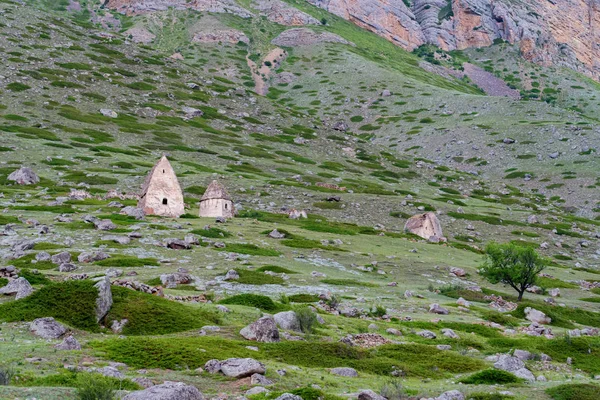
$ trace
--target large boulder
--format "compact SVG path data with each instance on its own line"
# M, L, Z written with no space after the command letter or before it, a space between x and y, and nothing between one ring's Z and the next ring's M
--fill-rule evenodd
M432 237L442 239L443 235L440 222L435 213L431 212L428 212L423 214L419 214L409 218L405 225L404 230L428 240Z
M337 367L339 368L334 368L330 370L331 374L332 374L344 377L357 377L358 375L357 371L353 368L347 367Z
M434 399L437 400L463 400L466 398L465 397L460 391L456 390L452 390L443 393L439 396Z
M106 231L117 229L117 225L113 223L110 219L106 219L102 220L97 220L93 221L94 224L97 230Z
M386 398L378 394L372 390L362 390L358 395L358 400L386 400Z
M273 317L278 327L285 330L290 330L294 331L301 332L300 322L295 312L293 311L287 311L285 312L281 312L274 315Z
M253 323L243 328L240 332L243 337L249 340L268 343L271 342L280 342L279 332L274 319L270 316L266 316L259 319Z
M250 376L254 374L263 374L267 371L265 365L251 358L231 358L220 362L220 370L225 376L237 378L242 378Z
M30 331L35 335L45 339L57 339L64 335L67 331L66 327L56 321L51 317L47 317L45 318L39 318L33 321L30 325Z
M71 334L64 339L62 343L56 345L55 348L61 350L81 350L81 345Z
M430 305L429 310L430 313L440 314L441 315L445 315L449 314L449 310L443 307L436 303L434 303Z
M96 300L95 315L96 313L96 321L99 322L104 318L109 311L112 306L113 302L111 287L111 283L109 277L105 275L104 279L103 279L94 285L98 292L98 296Z
M525 318L530 321L535 323L542 324L550 324L551 322L551 318L547 316L542 312L538 310L534 309L530 307L526 307L524 311L525 313Z
M70 253L66 251L59 253L51 257L51 262L56 265L62 265L60 264L70 263L72 258Z
M33 293L33 289L29 282L25 278L21 277L11 281L5 286L0 289L0 294L9 295L16 295L15 299L17 300L28 296Z
M498 369L513 373L517 377L527 380L531 382L535 381L535 377L525 366L523 361L517 357L504 354L499 357L497 362L493 366Z
M21 167L21 168L11 173L7 178L10 181L12 181L20 185L29 185L37 183L41 180L39 178L29 167Z
M140 391L136 391L129 394L122 398L122 400L204 400L204 396L202 394L196 387L180 382L173 382L167 381L160 385L156 385Z

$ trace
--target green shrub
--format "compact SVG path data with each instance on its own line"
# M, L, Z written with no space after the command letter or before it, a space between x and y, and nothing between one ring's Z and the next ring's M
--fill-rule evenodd
M127 379L121 379L110 377L104 377L99 374L66 370L55 374L40 376L19 375L19 380L13 383L17 386L32 387L78 387L80 380L88 379L89 374L94 376L92 377L103 378L108 382L111 383L117 388L124 390L139 390L140 386L133 382Z
M268 297L263 295L249 294L239 294L219 301L220 304L243 305L241 306L255 307L265 311L273 311L277 309L277 305L272 299Z
M99 374L82 374L77 377L76 388L76 395L79 400L114 400L117 387L114 382Z
M14 92L19 92L27 90L31 88L30 86L17 82L12 82L6 86L6 88Z
M252 244L228 243L225 249L229 252L233 252L243 254L253 255L260 256L279 256L281 253L275 250L262 248ZM215 248L217 250L222 251L221 249Z
M50 284L53 282L51 280L47 278L44 274L37 272L39 273L34 273L29 269L22 269L19 274L19 276L25 278L32 285L45 285ZM33 265L34 267L37 265Z
M284 284L285 282L281 277L269 275L262 272L245 269L240 269L236 269L239 275L238 283L245 284L259 285L268 284Z
M233 236L228 232L224 230L217 228L212 227L208 229L196 229L191 231L192 234L196 234L202 236L202 237L213 238L225 238Z
M140 258L132 256L120 255L116 255L106 259L95 262L95 264L100 266L107 267L133 267L154 266L158 266L159 264L158 260L154 258Z
M483 384L487 385L502 384L516 383L521 381L518 377L511 373L506 371L495 369L487 369L476 373L460 380L463 384Z
M6 286L8 283L8 279L4 278L0 278L0 288Z
M329 278L325 279L322 279L321 282L322 283L333 285L342 286L349 286L370 287L378 287L379 285L373 283L354 280L352 279L340 279Z
M47 285L36 291L31 296L12 302L0 305L0 321L12 322L17 321L31 321L37 318L52 317L74 327L93 332L99 331L95 315L95 304L98 293L92 281L66 281L64 282Z
M600 386L589 384L564 384L547 389L546 392L553 400L597 400L600 392Z
M126 319L129 321L123 329L123 334L130 335L153 335L166 334L185 331L199 328L205 325L219 323L216 315L200 308L190 306L148 294L120 287L112 286L113 304L104 321L109 321Z
M308 307L303 307L295 311L297 317L299 322L301 331L304 333L312 333L315 327L318 323L316 315L314 311Z
M15 374L13 369L9 366L0 366L0 386L7 386L12 383L11 382L12 379Z
M288 296L288 300L291 302L296 303L311 303L318 302L320 299L318 295L312 294L296 294Z

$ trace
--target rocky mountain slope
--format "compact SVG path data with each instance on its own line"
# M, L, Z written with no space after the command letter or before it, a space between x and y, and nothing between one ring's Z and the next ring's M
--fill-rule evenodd
M523 61L518 44L498 43L485 48L449 52L425 46L411 54L391 42L307 2L279 1L200 2L0 0L0 229L0 398L82 399L77 388L92 382L113 386L124 399L187 399L315 400L370 399L579 400L596 399L600 372L599 158L600 122L596 117L600 85L575 71ZM508 285L490 283L478 273L484 245L493 240L535 249L548 265L521 303ZM177 219L146 215L137 206L144 178L163 155L167 155L183 190L185 214ZM226 222L198 217L198 201L215 178L226 187L239 214ZM423 219L434 236L426 239L404 230Z
M600 54L598 49L600 21L600 4L592 0L519 1L475 0L407 0L394 2L365 0L308 0L313 4L353 22L382 36L408 50L412 50L423 44L432 44L444 50L450 50L489 46L497 40L503 40L512 44L518 43L523 58L543 65L564 65L598 79L600 70Z

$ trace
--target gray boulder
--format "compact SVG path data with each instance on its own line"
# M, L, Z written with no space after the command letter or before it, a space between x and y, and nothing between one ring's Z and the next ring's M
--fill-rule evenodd
M498 369L513 373L517 377L527 380L531 382L535 381L535 377L525 366L523 361L517 357L512 356L504 354L499 357L497 362L493 366Z
M281 239L285 238L285 234L284 234L280 232L276 229L273 229L268 235L268 237L275 239Z
M236 270L232 269L225 274L224 280L228 281L233 280L237 280L240 278L239 274Z
M221 371L225 376L237 378L242 378L250 376L254 374L263 374L267 371L265 365L251 358L231 358L221 362Z
M280 342L279 332L274 319L270 316L266 316L259 319L255 322L243 328L240 332L241 335L248 340L268 343L273 342Z
M121 209L120 213L128 216L133 217L137 220L141 220L145 218L145 214L144 209L131 206L128 206Z
M204 371L205 369L208 373L213 374L217 373L221 371L221 363L220 361L216 359L212 359L212 360L207 361L204 366Z
M105 259L110 258L110 255L104 252L100 251L96 252L85 252L81 253L78 257L78 261L82 263L88 263L96 261L100 261Z
M289 393L283 393L283 394L276 398L275 400L303 400L301 396L296 395Z
M95 219L94 224L97 230L106 231L117 229L117 225L113 223L110 219L105 219L103 220L96 220Z
M56 321L51 317L47 317L45 318L39 318L33 321L30 325L30 331L35 335L45 339L57 339L64 335L67 331L66 327Z
M300 322L295 312L293 311L288 311L284 312L281 312L274 315L273 318L279 328L286 330L290 330L294 331L301 332Z
M104 318L111 308L113 303L110 279L105 275L104 279L95 284L94 286L98 291L98 296L96 300L95 315L96 313L96 321L99 322Z
M29 282L23 277L20 277L11 281L5 286L0 289L0 294L9 295L16 295L15 299L17 300L23 298L27 297L33 293L33 289Z
M452 390L443 393L439 396L434 399L437 400L464 400L465 398L463 394L460 391L456 390Z
M430 305L429 310L430 313L440 314L441 315L445 315L449 314L449 310L443 307L436 303L434 303Z
M106 241L111 241L118 244L125 245L130 244L131 240L128 236L114 235L105 235L101 237L101 240Z
M37 253L35 257L36 261L41 262L47 261L51 261L51 256L48 252L42 251L38 253Z
M445 328L441 330L442 334L446 337L454 339L460 339L459 335L455 333L452 329L448 328Z
M81 350L81 345L71 334L64 339L62 343L56 345L55 348L61 350Z
M122 398L122 400L204 400L204 396L202 394L196 387L180 382L171 382L167 381L160 385L156 385L140 391L136 391L129 394Z
M78 267L71 263L64 263L59 265L58 270L60 272L71 272L77 269L77 268Z
M436 339L437 335L433 332L428 330L423 330L418 332L417 331L417 335L429 339Z
M167 238L165 242L167 248L178 250L182 250L191 249L191 245L187 242L184 240L172 238L168 239Z
M346 377L357 377L358 375L357 371L355 369L347 367L340 367L336 368L332 368L330 372L335 375Z
M358 395L358 400L386 400L386 398L376 393L372 390L362 390Z
M7 178L10 181L12 181L20 185L29 185L37 183L41 180L39 178L29 167L21 167L21 168L11 173Z
M67 263L70 263L72 258L70 253L66 251L57 254L51 257L51 260L53 264L59 265Z

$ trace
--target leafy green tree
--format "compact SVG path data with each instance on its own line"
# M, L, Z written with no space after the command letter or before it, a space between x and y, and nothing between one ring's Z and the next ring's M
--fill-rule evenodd
M518 292L518 301L522 300L523 295L527 288L535 285L538 274L546 268L545 263L533 248L527 247L521 247L511 243L501 244L491 242L485 247L486 260L479 270L479 274L494 284L501 282L510 286Z

